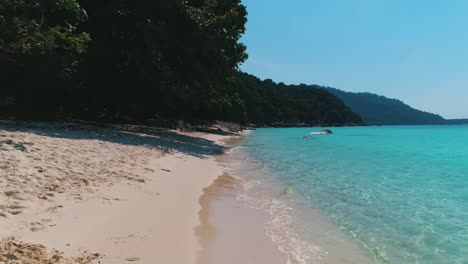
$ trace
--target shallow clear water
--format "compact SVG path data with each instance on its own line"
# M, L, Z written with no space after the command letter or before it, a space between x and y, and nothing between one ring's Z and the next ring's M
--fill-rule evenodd
M242 144L239 151L251 165L249 169L264 173L243 173L250 182L276 181L295 194L285 200L278 189L275 197L282 200L270 201L269 210L279 201L286 203L285 215L294 216L294 231L303 233L312 228L316 217L307 217L307 210L316 210L354 242L369 253L374 262L381 263L468 263L468 126L393 126L389 127L354 127L332 128L334 135L315 135L308 139L302 137L317 128L259 129L250 134ZM309 239L321 240L316 236L300 242L298 246L312 245L312 254L325 254ZM272 215L281 215L278 210ZM277 225L286 225L280 221ZM270 224L276 224L273 219Z

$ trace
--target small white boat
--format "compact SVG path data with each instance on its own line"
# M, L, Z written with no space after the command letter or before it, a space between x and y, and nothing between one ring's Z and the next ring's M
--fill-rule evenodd
M331 134L333 134L333 132L331 130L327 129L323 130L317 131L312 132L305 136L303 137L305 138L309 138L313 135Z

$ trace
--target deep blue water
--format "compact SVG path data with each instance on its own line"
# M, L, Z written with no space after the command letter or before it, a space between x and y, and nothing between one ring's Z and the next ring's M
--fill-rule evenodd
M317 128L259 129L249 135L243 145L248 154L269 169L272 178L291 188L309 204L310 208L319 208L320 212L361 247L366 249L375 263L468 263L468 126L386 126L382 127L354 127L332 128L334 135L315 135L308 139L302 137Z

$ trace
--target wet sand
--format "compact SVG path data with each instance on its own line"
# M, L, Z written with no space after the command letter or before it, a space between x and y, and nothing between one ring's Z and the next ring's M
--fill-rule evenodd
M204 189L204 192L200 199L202 207L200 214L201 224L196 228L196 232L199 237L203 249L199 254L197 263L202 264L214 264L221 263L228 264L249 263L282 264L287 263L287 258L285 254L281 253L273 242L267 235L264 229L266 220L264 215L261 211L253 209L235 197L238 186L235 178L226 174L221 176L209 187Z
M224 167L225 174L217 179L210 187L204 189L204 193L200 200L202 205L201 218L201 224L197 229L203 249L199 255L199 264L226 263L289 263L293 264L312 263L330 264L359 263L373 263L367 252L345 234L316 208L284 183L278 181L273 173L246 153L240 137L234 137L224 141L228 146L240 146L229 151L218 159Z

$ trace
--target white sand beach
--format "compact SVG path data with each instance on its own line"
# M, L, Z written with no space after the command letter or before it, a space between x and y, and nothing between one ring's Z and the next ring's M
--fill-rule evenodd
M70 124L1 122L0 128L0 263L6 263L173 263L196 263L201 250L200 238L195 235L195 227L199 226L201 206L199 201L204 189L212 184L224 171L214 158L224 151L223 141L230 136L201 133L188 133L137 127L126 127L122 129L97 128L93 126Z

